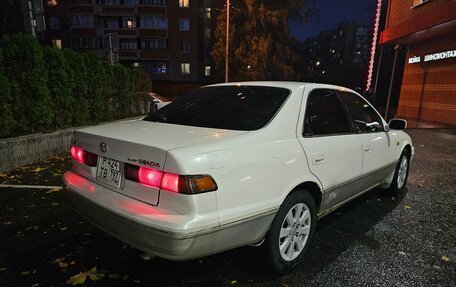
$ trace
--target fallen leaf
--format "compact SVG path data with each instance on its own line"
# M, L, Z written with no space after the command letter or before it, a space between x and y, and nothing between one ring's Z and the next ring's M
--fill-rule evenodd
M411 209L411 206L407 205L405 205L404 208L407 209Z
M0 271L6 271L8 269L3 267L1 269L0 267Z
M443 257L441 259L446 262L449 262L450 261L449 257L445 256L441 256Z
M97 281L103 279L105 276L105 274L97 272L97 267L94 267L87 272L89 277L94 281Z
M34 283L36 284L32 284L31 287L39 287L40 286L39 283Z
M70 284L74 286L77 285L81 285L85 282L87 275L84 273L80 273L76 275L71 277L71 278L65 283Z
M117 273L113 273L115 274L109 274L109 278L115 280L119 279L120 277L121 276Z
M131 277L128 275L124 275L122 278L123 281L125 281L129 279Z
M58 266L61 268L68 268L68 266L69 264L62 261L58 263Z
M235 280L233 280L229 283L232 285L236 285L237 283L237 281Z
M402 255L406 255L406 253L401 251L399 251L399 254Z
M13 223L10 221L2 223L5 225L9 225Z
M51 203L51 206L55 207L60 205L60 204L56 202L52 202L54 203Z
M63 227L59 229L62 231L62 232L67 230L67 227Z
M42 171L46 169L44 168L39 167L33 170L33 171L37 173Z
M0 173L0 178L4 178L9 176L8 175L3 173Z
M49 193L47 194L57 192L61 190L61 188L54 188L49 190L45 193Z
M62 262L64 259L65 258L58 258L54 260L50 263L54 264Z
M75 265L75 261L73 260L68 264L73 265Z
M25 276L30 275L30 271L22 271L21 274Z

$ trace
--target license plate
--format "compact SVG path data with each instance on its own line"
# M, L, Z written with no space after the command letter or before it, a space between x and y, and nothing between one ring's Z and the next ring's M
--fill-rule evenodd
M99 157L99 159L97 169L97 179L114 187L119 187L121 182L121 176L122 166L121 162L120 162L116 160L103 157Z

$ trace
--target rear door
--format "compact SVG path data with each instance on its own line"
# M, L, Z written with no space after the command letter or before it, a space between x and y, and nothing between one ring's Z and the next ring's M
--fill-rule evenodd
M346 111L335 90L329 89L314 89L309 92L308 97L303 98L308 100L305 105L303 129L297 133L298 138L305 152L310 170L320 181L325 191L325 197L323 210L340 203L348 199L359 191L356 179L361 176L362 168L362 148L358 137L354 132Z

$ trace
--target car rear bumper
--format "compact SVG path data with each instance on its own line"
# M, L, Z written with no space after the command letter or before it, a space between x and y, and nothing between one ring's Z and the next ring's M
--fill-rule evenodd
M134 247L159 257L178 261L198 258L259 241L263 238L274 216L275 212L264 213L255 217L227 225L220 229L219 225L197 230L173 230L160 226L143 222L134 218L130 218L120 212L113 210L94 201L83 193L95 192L89 188L87 192L80 190L80 186L75 185L73 180L69 180L69 176L75 177L79 176L70 171L64 174L63 181L67 200L77 213L105 232L122 241ZM143 203L116 193L117 201L122 200L143 205ZM157 207L146 205L152 209L157 209L155 219L170 217L165 214L161 213ZM143 214L150 211L142 210ZM90 186L97 185L92 182Z

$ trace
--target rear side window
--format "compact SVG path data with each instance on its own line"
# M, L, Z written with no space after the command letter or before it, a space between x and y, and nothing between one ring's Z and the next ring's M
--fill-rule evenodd
M340 97L342 101L347 107L350 113L355 129L357 133L367 133L380 132L384 131L381 118L371 106L363 99L357 95L352 93L346 92L340 92Z
M201 127L237 130L257 130L269 123L288 97L290 93L289 89L271 87L253 86L219 86L202 88L179 98L159 110L148 115L144 120L174 124Z
M306 108L304 130L304 136L313 136L332 135L350 133L352 132L350 123L348 119L347 114L342 104L334 90L324 89L317 89L310 92L308 99Z

